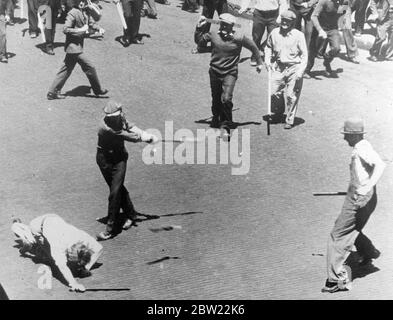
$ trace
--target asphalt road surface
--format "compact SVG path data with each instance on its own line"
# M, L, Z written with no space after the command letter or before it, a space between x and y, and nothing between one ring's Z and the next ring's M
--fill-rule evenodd
M139 212L161 216L157 219L148 220L104 243L104 252L91 277L79 280L88 288L129 288L129 291L95 291L82 294L69 292L66 286L54 279L50 290L38 289L38 264L19 255L10 226L12 217L20 217L25 223L43 213L57 213L69 222L93 235L105 229L95 218L106 216L108 189L95 162L97 126L107 99L84 96L90 84L77 66L62 91L69 95L65 100L47 101L46 93L64 57L62 25L57 25L55 56L47 56L38 47L42 38L31 39L21 32L29 25L25 22L7 29L8 51L13 54L7 65L0 65L0 127L2 175L0 182L0 282L11 299L393 299L392 279L393 245L391 232L393 225L391 194L393 182L392 160L393 112L393 62L372 63L366 59L367 51L360 51L360 66L338 58L332 63L333 69L341 69L337 79L323 77L321 60L317 60L315 68L317 79L305 80L298 113L297 126L285 131L282 124L272 125L270 137L266 133L266 124L261 118L266 112L267 75L265 71L258 75L249 64L249 52L244 49L234 96L234 120L239 123L238 130L250 130L250 169L246 175L231 175L231 164L177 164L145 165L141 156L144 144L128 144L130 159L125 183ZM140 33L150 34L143 46L133 45L125 49L115 39L123 33L115 5L102 2L103 12L101 24L107 31L103 40L86 39L85 51L95 65L103 87L109 89L109 97L123 103L128 118L142 128L154 128L164 132L165 121L173 121L174 129L208 129L207 119L210 115L210 91L208 74L209 54L192 55L194 28L199 14L181 11L181 2L173 0L169 6L157 4L159 15L157 20L142 18ZM312 193L319 191L345 191L349 178L350 149L339 132L345 118L357 114L365 118L367 137L388 165L378 187L379 205L364 230L382 254L372 267L355 270L353 291L322 295L320 291L326 277L326 244L328 235L341 208L344 197L313 197ZM250 21L242 20L242 30L250 36Z

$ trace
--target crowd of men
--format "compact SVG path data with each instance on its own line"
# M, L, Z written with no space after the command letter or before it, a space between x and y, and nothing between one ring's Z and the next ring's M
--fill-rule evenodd
M201 16L196 27L194 37L196 47L192 52L196 54L205 52L210 44L211 57L209 72L212 101L212 127L224 129L229 135L233 127L232 98L234 87L238 77L238 66L243 46L251 51L250 63L259 73L265 64L271 86L271 111L279 122L285 122L284 129L293 128L304 77L311 78L315 57L323 58L327 76L336 77L331 64L340 51L340 29L342 32L349 62L357 63L358 51L354 37L362 33L366 18L367 0L348 1L344 0L290 0L257 0L253 13L252 39L235 30L236 18L230 14L226 0L204 0ZM334 292L349 289L350 278L344 266L350 248L355 245L365 261L370 261L379 256L379 252L362 233L362 229L376 206L376 196L375 187L384 169L384 164L369 142L363 139L364 125L361 119L354 118L346 121L343 130L344 138L354 150L351 162L351 181L342 212L334 226L328 246L328 276L323 292ZM86 75L96 96L103 96L109 92L101 86L95 68L83 52L84 40L94 29L103 36L104 30L96 25L101 15L99 5L88 0L71 0L65 3L58 0L28 0L29 34L33 39L43 32L46 40L45 52L52 56L56 22L63 11L67 11L63 31L66 36L65 46L66 56L47 94L48 100L65 99L61 90L77 63ZM135 224L138 213L134 207L124 183L128 156L123 141L154 143L159 142L156 137L127 122L120 103L111 100L104 109L105 116L99 125L96 161L109 189L107 223L106 230L98 234L96 239L102 241L110 239ZM92 237L70 225L57 215L45 215L35 219L27 226L18 221L13 222L13 231L22 241L22 251L34 252L34 248L41 248L45 255L52 259L73 291L85 291L84 287L75 280L67 263L74 262L77 268L89 271L102 252L102 247ZM370 9L377 22L377 32L375 42L370 50L370 60L393 60L393 0L371 0ZM120 0L124 24L124 34L122 43L126 48L132 44L143 44L139 31L140 18L144 10L142 0ZM11 23L15 4L12 0L0 0L0 62L7 62L5 26ZM210 28L215 11L219 16L219 32L211 32ZM248 10L249 0L243 0L237 13L241 14ZM149 0L150 16L157 17L155 6ZM355 11L355 35L352 29L351 10ZM41 31L38 27L38 17L45 20ZM196 1L188 1L194 7L200 4ZM388 38L387 48L383 48L383 43Z

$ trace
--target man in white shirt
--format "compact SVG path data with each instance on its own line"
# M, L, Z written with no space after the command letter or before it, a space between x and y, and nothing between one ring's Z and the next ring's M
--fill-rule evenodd
M269 36L267 42L265 49L265 63L268 70L272 70L271 89L271 100L272 110L276 119L278 116L281 123L284 107L286 107L285 129L291 129L294 125L295 118L303 81L303 75L305 71L308 59L308 55L305 37L302 32L294 28L296 17L295 12L288 10L281 15L281 27L273 30Z
M331 293L350 289L350 275L348 272L348 266L343 266L350 253L352 247L354 244L361 259L361 264L366 264L379 257L380 253L372 244L370 240L361 232L375 208L377 203L376 186L386 166L379 156L368 141L363 139L364 132L364 124L362 119L355 117L345 121L343 130L344 138L353 149L351 157L350 170L350 181L346 197L340 214L336 220L328 241L327 254L327 279L322 291Z
M280 15L288 9L288 0L256 0L255 8L253 14L253 19L252 36L253 40L259 49L263 52L265 46L265 42L261 44L261 41L266 29L268 36L274 28L278 27L280 20ZM250 3L250 0L242 0L241 4L241 8L239 10L239 14L242 14L248 7ZM257 62L256 57L253 55L250 62L251 66L256 66Z
M48 214L37 217L31 221L29 226L22 224L19 219L15 220L11 228L21 241L23 246L20 251L22 254L28 252L54 263L68 284L72 291L84 292L85 288L82 284L78 283L74 277L71 269L78 273L82 272L89 274L89 271L102 253L103 247L95 239L85 232L67 223L59 216L55 214Z

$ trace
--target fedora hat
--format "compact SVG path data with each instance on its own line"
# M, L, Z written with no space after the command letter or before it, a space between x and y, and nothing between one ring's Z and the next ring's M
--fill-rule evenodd
M342 134L363 134L367 133L364 130L364 122L361 118L357 117L353 117L348 119L344 122L344 126L341 131Z

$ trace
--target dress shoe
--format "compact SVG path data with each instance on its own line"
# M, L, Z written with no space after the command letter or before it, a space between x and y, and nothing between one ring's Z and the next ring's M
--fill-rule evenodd
M107 89L100 89L102 90L98 92L94 92L95 95L98 96L105 95L109 92L108 91Z
M303 78L306 79L311 79L312 77L309 71L305 71L303 75Z
M113 234L106 231L99 233L96 237L97 241L104 241L109 239L113 237L114 236Z
M323 64L325 68L328 73L332 73L333 71L331 67L330 62L326 60L324 60Z
M250 66L256 66L257 64L257 62L255 58L253 57L251 57L250 62Z
M130 218L127 218L127 219L123 225L122 228L123 230L127 230L131 228L133 226L137 226L137 224L135 220Z
M352 58L348 58L348 61L355 64L360 64L360 62L356 59L358 58L354 57Z
M55 55L55 54L52 48L46 48L43 50L46 54L51 55Z
M36 32L32 32L31 34L30 32L30 38L37 38L38 36Z
M131 43L130 43L129 39L125 38L123 38L122 41L123 46L125 47L129 47Z
M144 43L142 40L138 39L134 39L132 42L132 44L136 44L143 45Z
M8 63L8 59L5 57L1 57L0 60L1 63Z
M288 123L287 122L284 126L284 129L292 129L293 127L294 126Z
M56 93L52 92L48 92L47 95L47 99L50 100L61 99L65 99L66 97L66 96L58 92Z
M375 56L371 56L367 59L373 62L377 62L378 60L379 59Z

